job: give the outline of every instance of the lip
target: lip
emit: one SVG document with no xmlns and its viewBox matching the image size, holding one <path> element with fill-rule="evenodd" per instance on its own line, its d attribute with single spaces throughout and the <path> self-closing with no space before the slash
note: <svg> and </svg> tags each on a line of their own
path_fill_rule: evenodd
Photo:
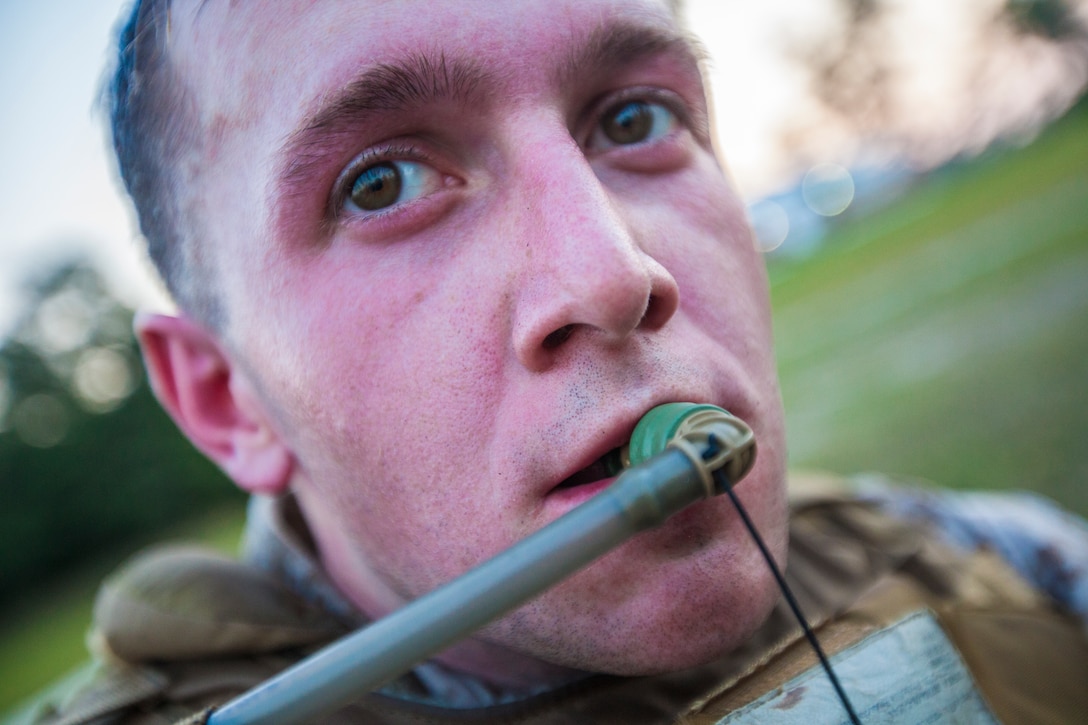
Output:
<svg viewBox="0 0 1088 725">
<path fill-rule="evenodd" d="M 543 493 L 547 497 L 571 498 L 571 494 L 587 488 L 597 488 L 600 481 L 612 479 L 602 479 L 571 487 L 561 487 L 564 482 L 572 476 L 595 463 L 609 452 L 625 444 L 629 439 L 641 415 L 636 417 L 626 416 L 618 423 L 605 428 L 608 433 L 597 441 L 567 469 L 550 481 L 547 490 Z"/>
<path fill-rule="evenodd" d="M 605 478 L 575 486 L 562 487 L 562 484 L 572 476 L 595 463 L 606 454 L 628 442 L 637 424 L 647 411 L 661 404 L 678 401 L 699 403 L 704 401 L 703 396 L 686 396 L 673 394 L 651 398 L 647 404 L 638 406 L 617 416 L 614 422 L 600 427 L 606 432 L 600 436 L 594 437 L 593 444 L 586 448 L 584 453 L 573 460 L 571 465 L 549 480 L 541 495 L 551 504 L 557 504 L 566 509 L 584 501 L 600 492 L 614 481 L 615 477 Z"/>
<path fill-rule="evenodd" d="M 565 509 L 573 508 L 593 497 L 608 487 L 617 479 L 613 476 L 577 486 L 564 488 L 555 488 L 549 494 L 549 501 Z"/>
</svg>

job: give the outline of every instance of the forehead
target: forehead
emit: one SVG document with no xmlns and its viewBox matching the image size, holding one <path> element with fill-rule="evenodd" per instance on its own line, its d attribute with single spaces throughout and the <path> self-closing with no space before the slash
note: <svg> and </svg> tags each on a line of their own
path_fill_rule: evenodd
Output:
<svg viewBox="0 0 1088 725">
<path fill-rule="evenodd" d="M 409 56 L 472 58 L 474 67 L 500 69 L 506 78 L 530 70 L 544 72 L 575 61 L 575 46 L 593 34 L 614 25 L 672 28 L 674 16 L 665 0 L 508 0 L 500 3 L 451 0 L 325 0 L 317 3 L 282 0 L 272 3 L 239 3 L 220 0 L 194 0 L 175 4 L 173 57 L 197 95 L 208 126 L 229 120 L 233 126 L 255 124 L 274 111 L 278 115 L 297 115 L 312 107 L 334 89 L 346 85 L 366 66 L 399 61 Z"/>
</svg>

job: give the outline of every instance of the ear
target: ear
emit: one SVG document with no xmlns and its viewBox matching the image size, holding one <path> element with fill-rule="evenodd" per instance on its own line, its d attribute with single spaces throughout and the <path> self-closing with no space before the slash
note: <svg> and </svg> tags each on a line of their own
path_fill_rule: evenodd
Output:
<svg viewBox="0 0 1088 725">
<path fill-rule="evenodd" d="M 181 430 L 197 448 L 213 461 L 241 488 L 252 493 L 275 494 L 286 489 L 293 469 L 293 455 L 275 430 L 253 385 L 211 334 L 198 324 L 186 318 L 157 314 L 138 314 L 134 323 L 153 391 L 160 402 Z"/>
</svg>

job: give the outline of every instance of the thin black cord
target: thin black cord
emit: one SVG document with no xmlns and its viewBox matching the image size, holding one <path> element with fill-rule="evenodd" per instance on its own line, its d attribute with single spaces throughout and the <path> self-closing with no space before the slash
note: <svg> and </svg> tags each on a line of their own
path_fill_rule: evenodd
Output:
<svg viewBox="0 0 1088 725">
<path fill-rule="evenodd" d="M 796 600 L 762 538 L 732 488 L 731 483 L 723 470 L 719 469 L 713 473 L 715 482 L 729 497 L 764 558 L 775 578 L 789 606 L 802 628 L 806 638 L 816 654 L 831 683 L 854 725 L 862 725 L 860 720 L 815 635 L 804 616 Z"/>
</svg>

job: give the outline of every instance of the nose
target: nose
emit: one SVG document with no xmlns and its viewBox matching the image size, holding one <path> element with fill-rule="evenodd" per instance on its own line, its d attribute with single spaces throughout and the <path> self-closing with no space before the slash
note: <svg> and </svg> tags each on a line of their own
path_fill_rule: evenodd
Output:
<svg viewBox="0 0 1088 725">
<path fill-rule="evenodd" d="M 581 344 L 619 346 L 638 331 L 653 331 L 665 326 L 679 305 L 679 287 L 670 272 L 648 252 L 631 225 L 630 212 L 601 181 L 579 147 L 572 142 L 558 151 L 554 146 L 521 177 L 527 181 L 519 191 L 525 217 L 519 227 L 525 236 L 525 267 L 519 279 L 512 339 L 519 362 L 532 371 L 544 371 L 568 348 Z"/>
</svg>

